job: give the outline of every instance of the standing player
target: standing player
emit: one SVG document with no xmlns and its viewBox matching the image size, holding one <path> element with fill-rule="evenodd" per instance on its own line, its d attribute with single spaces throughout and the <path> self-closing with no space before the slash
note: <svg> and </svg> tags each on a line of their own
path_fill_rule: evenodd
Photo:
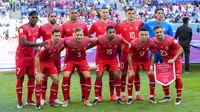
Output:
<svg viewBox="0 0 200 112">
<path fill-rule="evenodd" d="M 36 73 L 36 84 L 35 88 L 36 102 L 36 109 L 40 109 L 41 102 L 40 99 L 41 94 L 42 90 L 42 80 L 41 80 L 44 76 L 45 74 L 45 77 L 49 77 L 52 79 L 52 83 L 50 91 L 49 104 L 51 106 L 58 106 L 55 101 L 57 99 L 58 87 L 59 80 L 58 75 L 58 71 L 56 67 L 55 60 L 56 56 L 60 54 L 59 49 L 60 49 L 62 44 L 65 41 L 60 40 L 61 35 L 61 31 L 58 29 L 53 29 L 52 34 L 52 39 L 47 40 L 46 42 L 48 42 L 48 45 L 46 45 L 40 48 L 37 53 L 35 57 Z M 58 104 L 64 104 L 59 102 L 58 102 Z"/>
<path fill-rule="evenodd" d="M 183 51 L 183 49 L 177 41 L 173 38 L 167 35 L 164 35 L 163 28 L 164 27 L 159 26 L 155 26 L 154 29 L 155 37 L 153 39 L 156 45 L 157 49 L 160 53 L 163 58 L 165 63 L 167 63 L 171 64 L 175 63 L 176 77 L 175 84 L 177 95 L 176 102 L 175 100 L 175 105 L 179 105 L 181 102 L 182 88 L 183 86 L 181 78 L 182 72 L 182 60 L 181 55 Z M 163 86 L 163 90 L 165 94 L 165 97 L 161 100 L 158 102 L 164 102 L 171 101 L 169 90 L 169 86 Z"/>
<path fill-rule="evenodd" d="M 155 13 L 155 19 L 156 20 L 147 22 L 142 26 L 148 29 L 149 33 L 149 37 L 152 38 L 156 35 L 154 35 L 154 30 L 152 29 L 156 26 L 160 26 L 163 27 L 164 33 L 165 34 L 170 36 L 173 37 L 173 33 L 172 26 L 166 22 L 163 21 L 164 15 L 164 9 L 162 8 L 158 8 L 156 9 L 154 15 Z M 164 62 L 163 61 L 163 59 L 162 56 L 158 53 L 160 52 L 156 52 L 155 63 L 161 62 L 160 63 Z"/>
<path fill-rule="evenodd" d="M 118 25 L 117 28 L 116 32 L 117 34 L 121 34 L 124 39 L 129 42 L 131 42 L 134 38 L 138 38 L 139 29 L 142 27 L 143 23 L 142 21 L 138 20 L 134 20 L 134 17 L 135 13 L 133 8 L 128 8 L 126 11 L 127 19 Z M 122 100 L 125 101 L 126 99 L 125 89 L 126 87 L 126 79 L 128 67 L 128 63 L 127 59 L 128 53 L 128 46 L 124 45 L 122 45 L 122 51 L 120 61 L 120 67 L 122 72 L 121 79 L 121 86 L 122 96 Z M 145 99 L 141 97 L 139 93 L 140 85 L 139 72 L 136 72 L 139 74 L 135 74 L 136 76 L 136 81 L 134 81 L 135 85 L 136 93 L 136 100 L 143 100 Z"/>
<path fill-rule="evenodd" d="M 22 88 L 24 79 L 24 75 L 26 74 L 28 75 L 27 90 L 28 90 L 27 94 L 27 98 L 26 105 L 35 105 L 35 104 L 32 100 L 32 95 L 34 91 L 34 83 L 35 79 L 34 74 L 34 61 L 33 63 L 34 57 L 34 47 L 39 46 L 45 45 L 46 43 L 47 42 L 39 43 L 35 43 L 38 36 L 38 32 L 39 28 L 36 24 L 38 20 L 38 15 L 36 11 L 33 11 L 29 13 L 29 18 L 28 16 L 29 21 L 28 23 L 21 26 L 20 27 L 18 31 L 19 35 L 19 42 L 16 53 L 16 74 L 17 78 L 16 85 L 16 90 L 18 102 L 17 108 L 23 108 L 22 99 Z"/>
<path fill-rule="evenodd" d="M 76 28 L 81 28 L 83 30 L 84 36 L 88 36 L 88 29 L 86 24 L 78 20 L 78 13 L 77 9 L 73 8 L 71 8 L 69 14 L 70 20 L 62 24 L 64 32 L 64 36 L 67 38 L 73 36 L 74 30 Z M 84 74 L 82 74 L 78 71 L 80 78 L 81 91 L 82 95 L 82 101 L 84 101 L 84 96 L 85 90 L 84 92 L 85 84 L 85 79 L 83 75 Z M 66 51 L 65 60 L 68 54 Z M 69 82 L 69 89 L 70 87 L 70 80 Z M 69 99 L 70 101 L 70 96 Z M 67 49 L 66 50 L 67 52 Z"/>
<path fill-rule="evenodd" d="M 52 32 L 54 28 L 59 29 L 61 34 L 61 38 L 63 35 L 63 31 L 62 26 L 58 25 L 57 22 L 57 16 L 55 12 L 50 12 L 48 15 L 48 23 L 43 25 L 39 28 L 39 32 L 38 37 L 42 37 L 43 41 L 44 41 L 48 40 L 52 38 Z M 42 96 L 41 105 L 44 105 L 46 100 L 46 96 L 47 84 L 47 78 L 48 77 L 44 77 L 44 80 L 42 82 Z M 59 74 L 61 70 L 61 60 L 60 55 L 57 55 L 57 56 L 54 61 L 55 65 L 57 69 L 58 73 Z M 63 104 L 62 103 L 59 99 L 56 99 L 55 102 L 59 104 Z M 44 75 L 46 76 L 46 74 Z"/>
<path fill-rule="evenodd" d="M 121 44 L 122 43 L 128 46 L 130 44 L 120 35 L 116 35 L 115 28 L 114 26 L 107 26 L 106 29 L 106 34 L 98 36 L 97 38 L 96 45 L 98 45 L 99 48 L 98 48 L 96 56 L 96 73 L 95 90 L 95 96 L 94 105 L 97 105 L 99 101 L 99 96 L 101 92 L 102 80 L 103 75 L 105 66 L 106 67 L 108 67 L 110 72 L 112 72 L 113 75 L 115 79 L 116 95 L 116 97 L 117 103 L 122 104 L 124 104 L 120 97 L 121 87 L 121 82 L 118 65 L 117 54 L 117 46 Z"/>
<path fill-rule="evenodd" d="M 66 58 L 64 70 L 63 82 L 62 83 L 62 88 L 64 100 L 64 104 L 61 106 L 66 107 L 67 107 L 69 103 L 69 99 L 68 101 L 69 95 L 69 88 L 70 76 L 73 72 L 75 68 L 84 75 L 85 81 L 85 91 L 84 96 L 85 96 L 84 100 L 84 104 L 88 106 L 92 106 L 93 105 L 89 102 L 89 98 L 91 87 L 91 82 L 90 69 L 88 64 L 86 60 L 86 52 L 88 44 L 92 43 L 96 40 L 95 38 L 91 38 L 84 36 L 83 30 L 79 28 L 75 28 L 74 35 L 65 39 L 65 45 L 68 49 L 68 55 Z"/>
<path fill-rule="evenodd" d="M 148 37 L 148 30 L 145 28 L 141 28 L 139 32 L 139 38 L 137 38 L 131 41 L 131 45 L 129 48 L 128 59 L 129 67 L 129 71 L 128 88 L 128 100 L 127 104 L 132 104 L 132 94 L 133 82 L 135 78 L 135 74 L 139 72 L 140 71 L 140 67 L 142 67 L 143 71 L 145 71 L 147 74 L 149 78 L 150 94 L 150 96 L 149 101 L 152 103 L 157 103 L 154 99 L 155 79 L 154 81 L 153 66 L 155 57 L 156 47 L 153 41 L 149 38 Z M 150 63 L 150 61 L 148 53 L 150 50 L 152 54 L 151 61 Z"/>
<path fill-rule="evenodd" d="M 115 27 L 116 27 L 116 23 L 108 19 L 109 15 L 109 11 L 108 7 L 104 6 L 100 9 L 100 16 L 101 16 L 100 20 L 99 20 L 92 24 L 91 29 L 90 27 L 89 34 L 91 35 L 95 33 L 96 33 L 96 37 L 98 37 L 100 35 L 104 35 L 106 32 L 106 27 L 110 25 L 114 26 Z M 110 94 L 110 100 L 115 100 L 114 91 L 114 78 L 111 72 L 107 71 L 109 72 L 109 78 Z M 99 97 L 99 101 L 102 101 L 102 86 L 101 84 L 101 88 L 100 92 L 101 90 Z M 97 49 L 98 51 L 98 47 L 97 45 Z M 105 67 L 108 69 L 110 68 Z"/>
</svg>

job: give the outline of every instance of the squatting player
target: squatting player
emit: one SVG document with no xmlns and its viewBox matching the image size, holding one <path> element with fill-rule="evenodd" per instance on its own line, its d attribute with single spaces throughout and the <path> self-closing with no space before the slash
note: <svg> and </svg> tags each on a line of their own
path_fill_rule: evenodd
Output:
<svg viewBox="0 0 200 112">
<path fill-rule="evenodd" d="M 16 89 L 17 97 L 18 101 L 17 108 L 23 108 L 22 99 L 22 88 L 24 79 L 24 75 L 26 74 L 28 75 L 27 90 L 27 96 L 26 105 L 35 105 L 35 102 L 32 101 L 32 95 L 34 91 L 34 83 L 35 79 L 34 74 L 34 47 L 39 46 L 41 46 L 47 44 L 46 42 L 40 43 L 35 43 L 38 36 L 38 32 L 39 28 L 36 24 L 38 20 L 38 15 L 36 11 L 31 11 L 28 18 L 29 20 L 29 22 L 19 27 L 18 33 L 19 33 L 19 42 L 16 53 L 16 74 L 17 78 L 16 85 Z"/>
<path fill-rule="evenodd" d="M 117 47 L 122 43 L 128 46 L 130 44 L 120 35 L 116 35 L 115 27 L 113 26 L 107 26 L 106 29 L 106 34 L 98 36 L 95 44 L 99 47 L 96 54 L 96 73 L 95 90 L 95 96 L 94 105 L 97 105 L 99 101 L 99 97 L 101 92 L 102 80 L 103 75 L 105 66 L 106 67 L 108 67 L 110 72 L 112 72 L 113 75 L 115 80 L 116 96 L 117 103 L 122 104 L 124 104 L 120 97 L 121 87 L 121 82 L 118 65 L 117 54 Z"/>
<path fill-rule="evenodd" d="M 129 48 L 128 55 L 129 71 L 128 88 L 128 99 L 127 104 L 132 104 L 132 94 L 133 82 L 135 78 L 135 74 L 140 71 L 141 66 L 143 70 L 143 72 L 144 70 L 147 74 L 149 78 L 150 94 L 150 96 L 149 101 L 152 103 L 157 103 L 154 99 L 155 80 L 154 78 L 153 69 L 153 68 L 155 56 L 156 48 L 155 44 L 152 39 L 148 38 L 148 30 L 145 28 L 141 28 L 139 31 L 139 38 L 137 38 L 131 41 L 131 45 Z M 152 54 L 151 61 L 150 63 L 149 55 L 148 54 L 150 50 Z"/>
<path fill-rule="evenodd" d="M 56 67 L 55 60 L 60 53 L 60 49 L 63 44 L 64 41 L 59 39 L 61 38 L 61 31 L 58 29 L 53 29 L 52 34 L 52 38 L 48 40 L 45 41 L 48 42 L 48 45 L 45 45 L 40 48 L 39 49 L 35 57 L 36 75 L 35 95 L 36 99 L 36 109 L 40 109 L 41 101 L 40 101 L 42 89 L 42 83 L 41 83 L 44 76 L 45 74 L 45 77 L 49 77 L 52 79 L 52 83 L 50 91 L 49 104 L 49 106 L 54 106 L 52 107 L 58 106 L 55 101 L 57 99 L 58 87 L 59 79 L 58 75 L 58 71 Z M 58 104 L 64 104 L 59 102 L 58 102 Z"/>
<path fill-rule="evenodd" d="M 182 59 L 181 55 L 183 51 L 183 49 L 177 41 L 173 38 L 169 36 L 164 34 L 163 29 L 163 27 L 159 26 L 155 26 L 154 29 L 155 37 L 153 39 L 156 45 L 157 49 L 160 53 L 164 60 L 164 63 L 168 63 L 171 64 L 175 63 L 175 69 L 176 77 L 175 84 L 177 96 L 175 103 L 175 105 L 179 105 L 181 102 L 182 88 L 183 86 L 181 78 L 182 72 Z M 163 86 L 163 90 L 165 94 L 165 97 L 161 100 L 158 102 L 164 102 L 171 101 L 169 89 L 169 86 Z"/>
<path fill-rule="evenodd" d="M 67 107 L 69 103 L 68 96 L 69 98 L 69 86 L 70 76 L 72 72 L 73 72 L 75 68 L 83 74 L 85 79 L 85 91 L 84 96 L 85 96 L 84 100 L 84 104 L 88 106 L 92 106 L 92 105 L 89 100 L 89 98 L 91 87 L 91 82 L 90 69 L 86 59 L 86 54 L 87 46 L 92 43 L 96 40 L 95 38 L 91 38 L 84 36 L 83 30 L 79 28 L 75 28 L 74 35 L 71 37 L 66 38 L 64 44 L 66 45 L 64 46 L 68 48 L 68 53 L 69 53 L 66 59 L 64 67 L 64 73 L 63 77 L 62 88 L 64 100 L 64 104 L 61 106 L 66 107 Z"/>
<path fill-rule="evenodd" d="M 66 38 L 73 36 L 74 30 L 76 28 L 81 28 L 83 30 L 84 36 L 88 36 L 88 29 L 86 24 L 78 20 L 78 13 L 77 9 L 73 8 L 71 8 L 69 14 L 70 20 L 62 24 L 64 32 L 65 39 Z M 82 101 L 84 101 L 84 96 L 85 90 L 84 92 L 85 84 L 85 79 L 83 75 L 84 74 L 82 74 L 78 71 L 80 78 L 81 91 L 82 95 Z M 65 58 L 65 60 L 68 54 L 66 51 Z M 70 90 L 70 80 L 69 82 L 69 92 Z M 69 96 L 69 101 L 70 99 L 70 94 Z M 67 49 L 66 50 L 67 52 Z"/>
<path fill-rule="evenodd" d="M 61 36 L 62 38 L 63 34 L 63 30 L 62 26 L 58 25 L 57 22 L 57 16 L 55 12 L 50 12 L 48 15 L 48 23 L 41 26 L 40 25 L 38 37 L 42 37 L 43 41 L 44 41 L 48 40 L 52 38 L 52 32 L 54 28 L 55 30 L 55 28 L 60 30 Z M 47 83 L 47 77 L 44 77 L 44 80 L 42 80 L 42 96 L 41 105 L 44 105 L 46 101 L 46 97 Z M 59 74 L 61 70 L 61 60 L 60 55 L 57 55 L 57 56 L 54 61 L 55 65 L 57 69 L 58 73 Z M 63 104 L 62 103 L 59 99 L 56 99 L 55 102 L 59 104 Z"/>
</svg>

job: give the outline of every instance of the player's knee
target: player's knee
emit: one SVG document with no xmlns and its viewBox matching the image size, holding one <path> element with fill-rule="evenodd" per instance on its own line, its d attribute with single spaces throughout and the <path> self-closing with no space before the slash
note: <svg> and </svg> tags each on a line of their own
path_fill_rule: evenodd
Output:
<svg viewBox="0 0 200 112">
<path fill-rule="evenodd" d="M 60 79 L 57 78 L 53 79 L 53 83 L 56 84 L 60 83 L 59 82 L 59 80 Z"/>
<path fill-rule="evenodd" d="M 101 74 L 103 73 L 97 73 L 97 77 L 95 77 L 99 80 L 101 80 L 103 75 Z"/>
<path fill-rule="evenodd" d="M 113 72 L 114 77 L 115 79 L 119 79 L 120 78 L 120 74 L 117 72 Z"/>
<path fill-rule="evenodd" d="M 28 78 L 35 78 L 35 76 L 33 75 L 28 75 Z"/>
</svg>

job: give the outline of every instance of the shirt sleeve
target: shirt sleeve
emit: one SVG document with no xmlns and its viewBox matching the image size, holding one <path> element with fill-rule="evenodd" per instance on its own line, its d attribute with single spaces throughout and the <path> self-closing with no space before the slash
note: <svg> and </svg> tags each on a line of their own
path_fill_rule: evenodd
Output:
<svg viewBox="0 0 200 112">
<path fill-rule="evenodd" d="M 168 25 L 169 27 L 168 35 L 172 37 L 173 37 L 174 33 L 173 32 L 172 26 L 170 24 Z"/>
<path fill-rule="evenodd" d="M 84 30 L 85 28 L 84 33 L 85 34 L 83 35 L 88 36 L 89 32 L 87 26 L 88 25 L 84 25 Z"/>
<path fill-rule="evenodd" d="M 155 53 L 156 51 L 156 45 L 153 40 L 152 40 L 150 48 L 151 53 Z"/>
<path fill-rule="evenodd" d="M 61 38 L 64 38 L 65 37 L 64 32 L 64 30 L 62 26 L 61 27 L 60 29 L 61 33 Z"/>
<path fill-rule="evenodd" d="M 94 25 L 96 24 L 93 23 L 90 28 L 89 33 L 91 36 L 94 32 Z"/>
<path fill-rule="evenodd" d="M 38 37 L 36 38 L 40 38 L 42 35 L 42 27 L 40 27 L 38 33 Z"/>
<path fill-rule="evenodd" d="M 172 44 L 171 44 L 173 48 L 177 50 L 181 48 L 181 46 L 178 42 L 177 40 L 173 39 L 172 40 Z"/>
<path fill-rule="evenodd" d="M 132 50 L 134 47 L 134 46 L 132 42 L 128 49 L 128 53 L 132 54 L 133 53 Z"/>
<path fill-rule="evenodd" d="M 121 34 L 120 27 L 121 24 L 118 24 L 116 28 L 116 34 Z"/>
<path fill-rule="evenodd" d="M 27 38 L 26 35 L 26 29 L 22 26 L 18 29 L 19 37 L 20 38 Z"/>
</svg>

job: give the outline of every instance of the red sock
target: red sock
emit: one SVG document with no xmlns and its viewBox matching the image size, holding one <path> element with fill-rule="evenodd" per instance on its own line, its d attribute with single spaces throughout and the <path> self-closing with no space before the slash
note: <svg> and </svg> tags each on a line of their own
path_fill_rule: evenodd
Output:
<svg viewBox="0 0 200 112">
<path fill-rule="evenodd" d="M 154 96 L 155 87 L 155 83 L 154 74 L 149 74 L 148 77 L 149 77 L 149 81 L 150 91 L 150 95 L 153 95 Z"/>
<path fill-rule="evenodd" d="M 62 90 L 64 99 L 64 101 L 67 101 L 69 96 L 69 84 L 68 86 L 69 82 L 69 77 L 67 77 L 63 76 L 62 86 Z"/>
<path fill-rule="evenodd" d="M 57 96 L 58 88 L 58 84 L 52 83 L 50 91 L 49 103 L 50 102 L 54 101 L 57 97 L 56 94 Z"/>
<path fill-rule="evenodd" d="M 102 96 L 102 90 L 103 84 L 101 79 L 101 83 L 99 92 L 99 96 L 103 97 Z"/>
<path fill-rule="evenodd" d="M 109 82 L 110 92 L 110 96 L 114 95 L 114 86 L 115 82 L 112 72 L 109 72 Z M 101 94 L 101 96 L 102 96 L 102 95 Z"/>
<path fill-rule="evenodd" d="M 88 100 L 90 95 L 91 87 L 91 77 L 86 77 L 85 80 L 85 93 L 84 97 L 85 95 L 85 100 Z"/>
<path fill-rule="evenodd" d="M 121 74 L 121 91 L 124 92 L 125 92 L 126 86 L 126 78 L 127 74 Z"/>
<path fill-rule="evenodd" d="M 22 94 L 23 82 L 24 80 L 17 79 L 16 84 L 16 92 L 18 101 L 18 105 L 20 103 L 22 103 Z"/>
<path fill-rule="evenodd" d="M 68 89 L 69 93 L 68 91 L 68 97 L 70 97 L 70 91 L 71 79 L 71 75 L 73 74 L 71 74 L 68 81 Z"/>
<path fill-rule="evenodd" d="M 134 83 L 135 87 L 135 91 L 140 91 L 140 78 L 139 74 L 135 74 L 135 79 Z"/>
<path fill-rule="evenodd" d="M 119 78 L 120 79 L 115 79 L 115 83 L 116 93 L 117 98 L 118 97 L 122 96 L 120 95 L 121 93 L 121 79 Z"/>
<path fill-rule="evenodd" d="M 42 89 L 41 86 L 43 85 L 41 84 L 36 83 L 35 88 L 35 94 L 36 100 L 36 104 L 37 104 L 41 105 L 40 104 L 41 100 L 40 102 Z"/>
<path fill-rule="evenodd" d="M 163 86 L 162 85 L 165 96 L 170 96 L 169 87 L 170 86 Z"/>
<path fill-rule="evenodd" d="M 29 78 L 28 80 L 27 87 L 27 91 L 28 89 L 27 94 L 27 102 L 31 102 L 32 101 L 32 97 L 34 90 L 34 84 L 35 78 Z"/>
<path fill-rule="evenodd" d="M 182 94 L 182 90 L 183 86 L 181 78 L 177 78 L 176 81 L 176 86 L 175 84 L 176 88 L 177 96 L 179 98 L 181 98 Z"/>
<path fill-rule="evenodd" d="M 133 74 L 132 76 L 128 78 L 128 87 L 127 85 L 128 91 L 128 96 L 132 96 L 133 83 L 135 76 Z"/>
<path fill-rule="evenodd" d="M 99 97 L 100 93 L 100 91 L 102 84 L 102 80 L 96 79 L 95 84 L 95 89 L 94 87 L 95 91 L 95 97 Z"/>
<path fill-rule="evenodd" d="M 80 78 L 80 84 L 81 88 L 82 98 L 85 94 L 85 76 L 84 78 L 83 74 L 79 74 Z"/>
<path fill-rule="evenodd" d="M 46 95 L 47 85 L 47 81 L 46 80 L 42 80 L 42 88 L 41 86 L 42 90 L 42 99 L 46 100 Z"/>
</svg>

